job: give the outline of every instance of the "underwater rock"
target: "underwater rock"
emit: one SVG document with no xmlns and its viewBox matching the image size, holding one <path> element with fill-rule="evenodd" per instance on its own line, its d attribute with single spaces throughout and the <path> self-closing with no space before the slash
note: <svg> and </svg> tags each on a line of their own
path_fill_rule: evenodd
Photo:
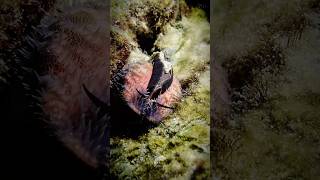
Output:
<svg viewBox="0 0 320 180">
<path fill-rule="evenodd" d="M 122 17 L 115 13 L 113 28 L 121 37 L 129 40 L 125 43 L 134 44 L 127 59 L 117 58 L 111 59 L 111 63 L 120 61 L 125 62 L 123 68 L 112 76 L 111 87 L 111 97 L 117 97 L 115 101 L 111 103 L 114 108 L 114 103 L 122 98 L 124 102 L 118 103 L 130 107 L 119 106 L 114 116 L 117 125 L 119 124 L 119 132 L 111 135 L 110 144 L 111 161 L 110 174 L 115 179 L 157 179 L 208 179 L 209 173 L 209 133 L 210 115 L 209 106 L 210 98 L 209 75 L 210 29 L 204 13 L 200 9 L 189 8 L 184 1 L 175 1 L 176 5 L 168 9 L 163 7 L 164 1 L 147 1 L 165 13 L 149 13 L 146 19 L 143 13 L 150 9 L 145 0 L 138 3 L 147 8 L 142 9 L 135 5 L 131 5 L 131 10 L 125 11 L 126 16 Z M 174 77 L 170 88 L 158 98 L 158 103 L 176 109 L 157 107 L 157 110 L 164 111 L 159 113 L 158 120 L 154 119 L 154 114 L 146 121 L 142 121 L 135 116 L 128 113 L 124 118 L 120 118 L 122 109 L 127 109 L 141 117 L 141 108 L 144 104 L 139 102 L 137 98 L 144 99 L 145 94 L 152 96 L 151 86 L 149 84 L 153 71 L 153 66 L 150 62 L 150 55 L 156 51 L 162 51 L 173 66 L 168 66 L 168 71 L 172 67 Z M 129 28 L 129 19 L 134 19 L 137 25 L 147 25 L 148 29 L 138 28 Z M 174 14 L 168 21 L 162 18 L 171 8 Z M 158 78 L 167 79 L 161 70 Z M 178 99 L 173 98 L 175 93 L 179 94 Z M 138 15 L 128 13 L 138 11 Z M 149 125 L 150 121 L 154 122 L 155 126 Z M 147 19 L 154 20 L 148 23 Z M 120 38 L 114 39 L 122 42 Z M 176 87 L 182 86 L 180 90 Z M 120 119 L 125 120 L 119 123 Z M 114 131 L 114 124 L 111 131 Z M 121 9 L 127 9 L 121 7 L 117 6 Z M 122 48 L 125 53 L 126 48 Z M 159 22 L 154 24 L 151 22 Z"/>
</svg>

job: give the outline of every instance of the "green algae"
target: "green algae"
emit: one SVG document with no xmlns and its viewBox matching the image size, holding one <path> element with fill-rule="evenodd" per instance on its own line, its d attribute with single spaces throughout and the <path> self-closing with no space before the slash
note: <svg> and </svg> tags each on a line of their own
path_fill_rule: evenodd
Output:
<svg viewBox="0 0 320 180">
<path fill-rule="evenodd" d="M 204 17 L 204 12 L 199 9 L 193 8 L 190 14 L 182 17 L 182 20 L 173 25 L 169 24 L 164 27 L 164 32 L 160 35 L 155 44 L 157 47 L 167 53 L 172 58 L 172 62 L 178 79 L 182 80 L 187 78 L 193 75 L 202 67 L 206 66 L 210 61 L 210 25 Z"/>
<path fill-rule="evenodd" d="M 209 114 L 209 106 L 205 106 L 200 103 L 199 108 L 194 108 L 195 99 L 196 100 L 205 102 L 208 101 L 209 94 L 208 89 L 203 90 L 199 89 L 195 95 L 188 97 L 179 105 L 179 109 L 157 127 L 149 130 L 149 132 L 143 135 L 137 140 L 112 138 L 111 145 L 111 156 L 114 162 L 114 165 L 112 169 L 112 174 L 117 174 L 117 172 L 123 172 L 123 168 L 127 168 L 125 173 L 119 176 L 121 177 L 134 177 L 136 176 L 142 179 L 147 179 L 151 177 L 158 179 L 169 178 L 183 178 L 190 177 L 196 168 L 202 168 L 205 170 L 198 175 L 201 176 L 208 177 L 210 164 L 209 165 L 210 152 L 209 148 L 210 134 L 209 123 L 210 125 Z M 130 170 L 126 167 L 130 165 Z"/>
</svg>

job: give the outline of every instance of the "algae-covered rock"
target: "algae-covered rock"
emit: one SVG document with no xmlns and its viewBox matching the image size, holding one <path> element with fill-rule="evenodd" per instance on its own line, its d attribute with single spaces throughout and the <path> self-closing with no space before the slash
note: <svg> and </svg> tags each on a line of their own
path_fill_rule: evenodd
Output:
<svg viewBox="0 0 320 180">
<path fill-rule="evenodd" d="M 141 117 L 127 116 L 118 130 L 125 129 L 125 131 L 142 131 L 138 135 L 132 136 L 127 133 L 115 133 L 111 138 L 111 162 L 112 166 L 110 170 L 112 177 L 122 179 L 186 179 L 190 178 L 205 179 L 209 178 L 210 156 L 209 142 L 210 138 L 210 88 L 209 84 L 210 40 L 210 27 L 204 12 L 199 9 L 190 7 L 183 1 L 150 1 L 132 1 L 128 2 L 116 1 L 111 4 L 117 8 L 113 13 L 119 12 L 113 19 L 113 32 L 120 36 L 112 40 L 117 43 L 126 41 L 125 45 L 132 46 L 125 58 L 112 56 L 111 65 L 121 61 L 123 66 L 117 68 L 118 72 L 124 67 L 136 64 L 144 64 L 150 61 L 152 53 L 158 51 L 164 52 L 167 61 L 172 64 L 174 77 L 181 83 L 182 91 L 182 98 L 176 105 L 172 113 L 159 124 L 146 128 L 146 124 L 141 121 Z M 111 92 L 116 87 L 119 81 L 113 80 Z M 115 73 L 113 77 L 117 79 L 122 73 Z M 130 125 L 126 126 L 126 121 L 130 121 Z M 126 49 L 119 48 L 118 52 Z M 144 131 L 138 129 L 145 129 Z"/>
</svg>

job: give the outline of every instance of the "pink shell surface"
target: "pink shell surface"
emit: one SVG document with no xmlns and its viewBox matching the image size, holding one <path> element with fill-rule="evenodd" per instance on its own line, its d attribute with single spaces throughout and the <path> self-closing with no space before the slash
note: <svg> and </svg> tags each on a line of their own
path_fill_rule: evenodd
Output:
<svg viewBox="0 0 320 180">
<path fill-rule="evenodd" d="M 128 72 L 125 78 L 123 95 L 129 106 L 131 108 L 137 113 L 140 114 L 138 103 L 138 99 L 141 95 L 136 91 L 138 90 L 143 93 L 145 93 L 152 73 L 152 64 L 146 63 L 141 64 L 135 63 L 137 64 L 131 64 L 127 66 Z M 181 99 L 182 94 L 181 90 L 181 86 L 178 80 L 174 77 L 172 84 L 166 92 L 159 96 L 157 102 L 163 105 L 171 107 Z M 158 107 L 155 113 L 151 114 L 153 115 L 146 118 L 151 121 L 157 123 L 161 122 L 164 118 L 168 116 L 174 110 L 166 108 Z"/>
</svg>

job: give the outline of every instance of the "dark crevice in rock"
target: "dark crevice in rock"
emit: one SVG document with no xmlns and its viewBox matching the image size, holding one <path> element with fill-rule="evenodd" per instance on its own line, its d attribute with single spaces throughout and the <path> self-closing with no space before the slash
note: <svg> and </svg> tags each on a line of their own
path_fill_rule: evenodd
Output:
<svg viewBox="0 0 320 180">
<path fill-rule="evenodd" d="M 210 0 L 196 0 L 198 1 L 191 0 L 187 0 L 185 1 L 189 7 L 193 7 L 203 9 L 201 10 L 205 10 L 204 11 L 209 22 L 210 22 Z"/>
<path fill-rule="evenodd" d="M 158 34 L 149 34 L 147 35 L 143 33 L 140 33 L 136 35 L 137 39 L 137 41 L 141 49 L 146 52 L 150 55 L 152 54 L 152 50 L 155 42 L 157 38 Z"/>
<path fill-rule="evenodd" d="M 176 18 L 174 15 L 173 11 L 169 13 L 156 7 L 152 6 L 144 18 L 146 23 L 149 30 L 148 32 L 142 31 L 137 31 L 136 34 L 137 42 L 142 50 L 143 51 L 147 52 L 147 54 L 151 55 L 154 50 L 155 52 L 154 45 L 155 41 L 157 40 L 158 36 L 162 31 L 162 28 L 168 23 Z M 178 6 L 173 6 L 175 7 L 171 7 L 171 8 L 175 8 Z"/>
</svg>

